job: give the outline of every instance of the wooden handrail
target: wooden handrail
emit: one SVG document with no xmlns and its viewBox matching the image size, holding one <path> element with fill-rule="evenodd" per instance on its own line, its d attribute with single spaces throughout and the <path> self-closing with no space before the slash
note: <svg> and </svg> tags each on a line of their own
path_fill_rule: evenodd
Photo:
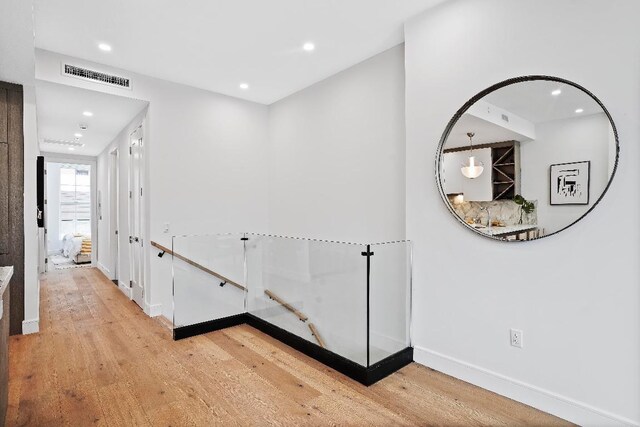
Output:
<svg viewBox="0 0 640 427">
<path fill-rule="evenodd" d="M 282 299 L 276 295 L 272 291 L 264 289 L 264 291 L 267 296 L 280 304 L 288 310 L 295 314 L 301 321 L 305 322 L 308 320 L 308 316 L 307 316 Z"/>
<path fill-rule="evenodd" d="M 159 250 L 183 261 L 221 280 L 225 283 L 227 283 L 246 292 L 247 288 L 208 268 L 187 258 L 156 242 L 151 241 L 151 245 Z M 264 290 L 265 294 L 270 298 L 278 303 L 288 310 L 295 314 L 302 322 L 306 322 L 308 320 L 308 316 L 301 312 L 278 296 L 269 290 Z M 326 348 L 325 344 L 320 335 L 317 329 L 313 323 L 308 323 L 308 326 L 313 336 L 321 347 Z"/>
<path fill-rule="evenodd" d="M 324 341 L 323 341 L 318 332 L 314 324 L 313 323 L 309 323 L 308 326 L 311 331 L 312 334 L 318 342 L 318 343 L 322 348 L 326 348 Z"/>
<path fill-rule="evenodd" d="M 288 310 L 296 315 L 302 322 L 306 322 L 308 320 L 308 316 L 301 312 L 268 289 L 263 290 L 267 296 L 281 305 Z M 307 323 L 313 337 L 315 338 L 318 343 L 322 348 L 326 348 L 325 344 L 320 335 L 317 329 L 313 323 Z"/>
<path fill-rule="evenodd" d="M 201 270 L 207 273 L 216 277 L 224 282 L 224 284 L 229 284 L 246 292 L 247 288 L 240 284 L 235 282 L 228 278 L 208 268 L 185 257 L 181 255 L 176 253 L 169 249 L 157 243 L 158 242 L 151 241 L 151 245 L 155 247 L 161 251 L 171 255 Z"/>
</svg>

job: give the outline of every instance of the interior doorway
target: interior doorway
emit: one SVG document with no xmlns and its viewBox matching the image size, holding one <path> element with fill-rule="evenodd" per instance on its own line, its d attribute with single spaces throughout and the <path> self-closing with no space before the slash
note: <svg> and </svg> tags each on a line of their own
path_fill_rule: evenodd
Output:
<svg viewBox="0 0 640 427">
<path fill-rule="evenodd" d="M 95 185 L 95 164 L 53 159 L 47 159 L 45 169 L 46 184 L 45 197 L 45 238 L 46 270 L 49 271 L 92 266 L 95 262 L 95 255 L 96 217 L 93 213 Z"/>
<path fill-rule="evenodd" d="M 132 294 L 132 298 L 140 307 L 144 309 L 144 254 L 143 250 L 144 242 L 143 213 L 144 215 L 143 192 L 143 158 L 144 154 L 143 139 L 143 129 L 141 125 L 131 134 L 129 152 L 130 156 L 129 169 L 129 223 L 130 271 Z"/>
</svg>

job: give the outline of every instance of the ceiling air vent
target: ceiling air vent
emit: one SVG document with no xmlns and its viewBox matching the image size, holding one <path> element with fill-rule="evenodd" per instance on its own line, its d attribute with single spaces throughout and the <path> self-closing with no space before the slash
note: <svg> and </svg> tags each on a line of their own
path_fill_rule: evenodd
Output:
<svg viewBox="0 0 640 427">
<path fill-rule="evenodd" d="M 130 89 L 130 79 L 123 77 L 105 73 L 64 63 L 63 70 L 63 74 L 65 75 L 101 83 L 123 88 Z"/>
<path fill-rule="evenodd" d="M 84 147 L 85 144 L 77 142 L 62 140 L 57 140 L 53 139 L 45 138 L 43 143 L 49 144 L 53 144 L 66 146 L 71 147 Z"/>
</svg>

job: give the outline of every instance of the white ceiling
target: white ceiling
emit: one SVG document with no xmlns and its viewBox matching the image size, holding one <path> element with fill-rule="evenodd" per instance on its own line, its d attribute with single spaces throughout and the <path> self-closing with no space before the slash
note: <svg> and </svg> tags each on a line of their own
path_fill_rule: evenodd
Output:
<svg viewBox="0 0 640 427">
<path fill-rule="evenodd" d="M 469 114 L 464 114 L 456 123 L 452 129 L 443 148 L 455 148 L 469 145 L 469 139 L 466 134 L 469 132 L 474 132 L 473 145 L 516 140 L 521 140 L 523 136 L 510 130 Z"/>
<path fill-rule="evenodd" d="M 535 80 L 509 85 L 493 92 L 482 99 L 488 102 L 507 110 L 535 124 L 555 120 L 576 117 L 575 109 L 584 108 L 583 116 L 602 112 L 601 107 L 586 93 L 570 85 L 544 80 Z M 557 96 L 552 96 L 551 91 L 559 89 L 563 92 Z"/>
<path fill-rule="evenodd" d="M 444 0 L 192 0 L 188 1 L 164 0 L 114 0 L 99 2 L 80 0 L 34 0 L 36 47 L 92 61 L 261 103 L 269 104 L 403 42 L 403 25 L 406 20 Z M 317 46 L 314 52 L 306 52 L 301 48 L 305 42 L 312 42 Z M 107 53 L 96 48 L 102 42 L 110 44 L 113 50 Z M 245 92 L 238 87 L 241 82 L 247 82 L 251 87 Z"/>
<path fill-rule="evenodd" d="M 562 119 L 575 118 L 603 112 L 602 108 L 587 94 L 573 86 L 549 81 L 538 80 L 519 83 L 504 87 L 485 96 L 483 100 L 536 124 Z M 468 145 L 469 141 L 466 132 L 473 132 L 477 135 L 473 138 L 473 144 L 481 144 L 514 140 L 523 141 L 523 136 L 503 127 L 465 113 L 458 121 L 452 130 L 445 144 L 445 148 L 454 148 Z M 552 90 L 560 89 L 562 93 L 557 96 L 551 95 Z M 579 108 L 583 108 L 583 112 L 578 114 L 574 111 Z"/>
<path fill-rule="evenodd" d="M 109 143 L 113 141 L 129 122 L 147 106 L 147 102 L 48 82 L 36 81 L 36 100 L 39 144 L 42 151 L 49 152 L 93 156 L 100 154 Z M 44 139 L 75 141 L 74 135 L 77 131 L 84 135 L 78 140 L 86 146 L 71 151 L 65 146 L 56 144 L 44 143 Z M 79 126 L 82 122 L 88 126 L 88 130 L 80 130 Z M 82 116 L 85 110 L 93 113 L 92 117 Z"/>
</svg>

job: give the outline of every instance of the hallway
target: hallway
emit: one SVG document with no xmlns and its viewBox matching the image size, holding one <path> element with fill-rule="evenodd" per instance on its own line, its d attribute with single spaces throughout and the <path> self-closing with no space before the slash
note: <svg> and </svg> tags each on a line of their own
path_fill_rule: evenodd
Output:
<svg viewBox="0 0 640 427">
<path fill-rule="evenodd" d="M 441 425 L 463 424 L 484 425 L 564 425 L 562 420 L 414 363 L 373 386 L 366 388 L 250 327 L 244 325 L 176 342 L 172 341 L 170 331 L 157 321 L 148 317 L 98 270 L 92 268 L 49 272 L 42 281 L 40 316 L 41 333 L 11 337 L 8 426 L 108 425 L 113 426 L 152 425 L 156 426 L 215 425 Z"/>
</svg>

